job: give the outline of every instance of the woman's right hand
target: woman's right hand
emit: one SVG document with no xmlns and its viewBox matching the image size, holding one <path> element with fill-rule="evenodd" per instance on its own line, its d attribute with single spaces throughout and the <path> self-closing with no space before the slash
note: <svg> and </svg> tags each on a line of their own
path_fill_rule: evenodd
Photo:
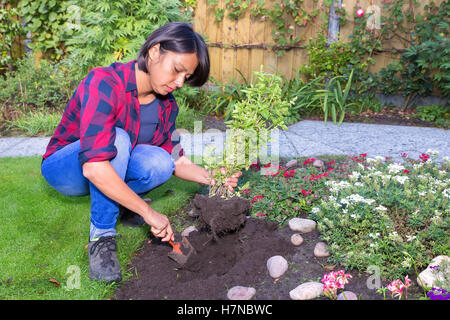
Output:
<svg viewBox="0 0 450 320">
<path fill-rule="evenodd" d="M 170 224 L 170 222 L 166 215 L 160 213 L 154 210 L 149 207 L 150 211 L 144 218 L 144 220 L 147 224 L 151 226 L 150 230 L 156 237 L 160 237 L 162 241 L 167 241 L 171 240 L 174 241 L 174 234 Z"/>
</svg>

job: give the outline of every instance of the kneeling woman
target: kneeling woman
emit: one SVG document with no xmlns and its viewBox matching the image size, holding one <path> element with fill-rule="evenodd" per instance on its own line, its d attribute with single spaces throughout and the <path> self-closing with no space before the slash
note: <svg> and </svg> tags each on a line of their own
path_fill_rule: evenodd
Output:
<svg viewBox="0 0 450 320">
<path fill-rule="evenodd" d="M 167 216 L 152 209 L 142 197 L 151 190 L 167 181 L 173 174 L 179 178 L 204 184 L 210 184 L 209 172 L 186 158 L 179 143 L 172 140 L 178 108 L 172 92 L 186 84 L 193 86 L 201 86 L 208 80 L 210 67 L 208 50 L 202 37 L 187 23 L 175 22 L 162 26 L 150 35 L 141 49 L 136 60 L 125 63 L 113 63 L 108 67 L 93 68 L 78 86 L 67 106 L 43 157 L 41 171 L 48 184 L 61 193 L 68 196 L 82 196 L 91 194 L 91 210 L 89 244 L 89 275 L 91 279 L 112 282 L 121 281 L 121 269 L 116 255 L 115 226 L 121 211 L 122 216 L 137 225 L 145 223 L 151 226 L 151 232 L 163 241 L 174 240 L 174 234 Z M 226 182 L 231 189 L 236 186 L 240 171 Z"/>
</svg>

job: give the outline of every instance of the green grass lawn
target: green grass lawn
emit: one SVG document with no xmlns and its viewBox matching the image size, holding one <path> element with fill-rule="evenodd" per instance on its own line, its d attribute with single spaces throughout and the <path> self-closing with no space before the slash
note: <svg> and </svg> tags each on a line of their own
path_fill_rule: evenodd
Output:
<svg viewBox="0 0 450 320">
<path fill-rule="evenodd" d="M 49 186 L 40 174 L 41 157 L 37 157 L 9 158 L 0 158 L 1 173 L 0 180 L 0 299 L 106 299 L 111 296 L 115 286 L 88 280 L 88 254 L 87 249 L 90 220 L 90 197 L 67 197 L 60 194 Z M 152 206 L 155 210 L 168 215 L 172 222 L 172 226 L 177 230 L 177 219 L 174 219 L 175 214 L 199 188 L 198 184 L 184 181 L 173 176 L 168 182 L 148 194 L 153 200 Z M 130 228 L 117 224 L 117 232 L 123 236 L 118 239 L 118 254 L 124 279 L 130 276 L 133 271 L 126 268 L 149 231 L 149 227 Z M 79 271 L 79 290 L 75 281 Z M 167 193 L 168 188 L 175 193 Z"/>
</svg>

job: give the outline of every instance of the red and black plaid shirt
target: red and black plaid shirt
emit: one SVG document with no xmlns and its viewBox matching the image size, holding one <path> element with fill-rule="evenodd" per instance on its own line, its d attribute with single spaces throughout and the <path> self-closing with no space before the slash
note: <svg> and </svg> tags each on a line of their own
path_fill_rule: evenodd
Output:
<svg viewBox="0 0 450 320">
<path fill-rule="evenodd" d="M 94 68 L 89 73 L 80 83 L 67 105 L 61 120 L 54 133 L 43 157 L 45 159 L 58 150 L 71 143 L 80 140 L 81 144 L 81 149 L 79 153 L 79 159 L 81 167 L 85 162 L 94 162 L 111 160 L 116 156 L 117 151 L 114 145 L 115 137 L 115 127 L 122 128 L 128 133 L 133 149 L 137 142 L 140 126 L 140 116 L 135 73 L 135 60 L 125 63 L 114 63 L 107 67 Z M 175 99 L 171 93 L 162 98 L 159 107 L 159 123 L 150 144 L 161 147 L 175 158 L 181 156 L 185 153 L 177 141 L 172 141 L 172 135 L 175 130 L 175 121 L 179 110 Z M 173 151 L 175 146 L 177 151 Z"/>
</svg>

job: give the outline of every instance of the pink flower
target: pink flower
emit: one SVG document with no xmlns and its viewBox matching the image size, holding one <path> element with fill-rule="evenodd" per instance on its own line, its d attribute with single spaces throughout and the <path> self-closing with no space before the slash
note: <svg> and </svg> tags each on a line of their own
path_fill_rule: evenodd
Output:
<svg viewBox="0 0 450 320">
<path fill-rule="evenodd" d="M 333 271 L 329 273 L 324 275 L 321 281 L 325 284 L 324 285 L 323 291 L 325 295 L 331 299 L 337 299 L 337 289 L 344 289 L 345 284 L 349 284 L 349 279 L 350 279 L 354 278 L 349 274 L 345 274 L 345 270 L 342 270 L 338 271 Z"/>
<path fill-rule="evenodd" d="M 387 287 L 390 292 L 392 297 L 397 297 L 400 299 L 406 299 L 407 297 L 407 288 L 411 285 L 411 281 L 408 277 L 408 275 L 407 274 L 404 280 L 405 282 L 404 284 L 401 280 L 397 279 L 391 282 Z"/>
</svg>

